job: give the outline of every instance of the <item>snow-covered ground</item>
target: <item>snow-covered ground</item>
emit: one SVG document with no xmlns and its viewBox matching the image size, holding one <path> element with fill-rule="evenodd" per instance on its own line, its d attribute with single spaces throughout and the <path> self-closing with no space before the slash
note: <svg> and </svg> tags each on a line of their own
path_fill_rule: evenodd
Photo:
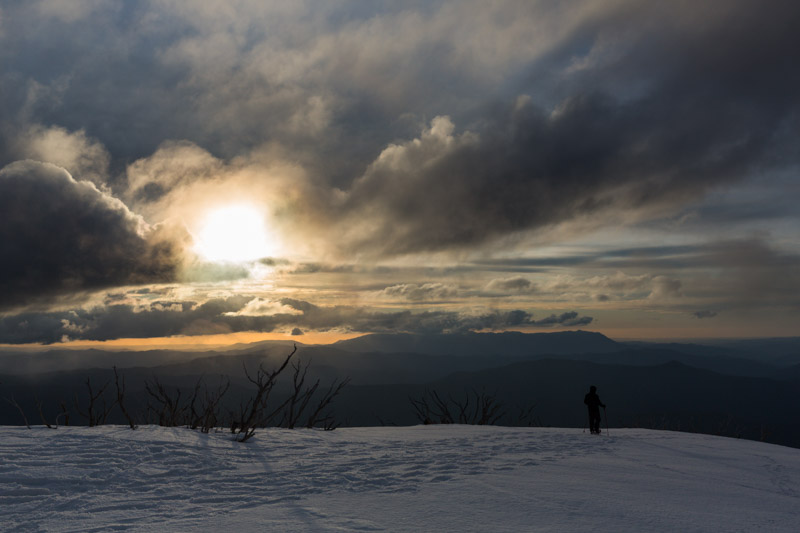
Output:
<svg viewBox="0 0 800 533">
<path fill-rule="evenodd" d="M 613 430 L 610 436 L 594 436 L 576 429 L 427 426 L 395 428 L 341 428 L 333 432 L 270 429 L 259 432 L 250 443 L 233 443 L 225 432 L 207 435 L 180 428 L 142 427 L 135 431 L 117 425 L 97 428 L 63 427 L 59 429 L 0 427 L 0 531 L 11 531 L 339 531 L 800 531 L 800 450 L 747 441 L 692 434 L 638 430 Z"/>
</svg>

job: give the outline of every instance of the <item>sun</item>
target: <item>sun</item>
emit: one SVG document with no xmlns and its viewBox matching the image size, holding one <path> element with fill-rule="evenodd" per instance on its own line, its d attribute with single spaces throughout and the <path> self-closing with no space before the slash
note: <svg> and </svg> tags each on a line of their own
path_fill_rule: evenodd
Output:
<svg viewBox="0 0 800 533">
<path fill-rule="evenodd" d="M 270 240 L 266 228 L 265 218 L 261 211 L 252 205 L 230 205 L 211 210 L 204 217 L 198 231 L 195 235 L 195 252 L 208 261 L 221 262 L 245 262 L 273 255 L 276 251 L 276 244 L 274 240 Z"/>
</svg>

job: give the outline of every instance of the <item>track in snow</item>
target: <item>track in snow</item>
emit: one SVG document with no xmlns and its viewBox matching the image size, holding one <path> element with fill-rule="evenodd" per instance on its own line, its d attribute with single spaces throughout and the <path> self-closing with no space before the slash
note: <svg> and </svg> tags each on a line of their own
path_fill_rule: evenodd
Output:
<svg viewBox="0 0 800 533">
<path fill-rule="evenodd" d="M 615 430 L 611 436 L 595 436 L 572 429 L 437 426 L 396 428 L 341 428 L 333 432 L 271 429 L 260 431 L 251 443 L 234 443 L 226 432 L 207 435 L 181 428 L 144 427 L 134 431 L 116 425 L 96 428 L 0 428 L 0 529 L 23 531 L 191 530 L 210 527 L 309 531 L 326 530 L 413 530 L 507 531 L 561 529 L 636 531 L 679 529 L 686 531 L 752 530 L 755 526 L 795 532 L 800 513 L 800 450 L 709 436 L 641 430 Z"/>
</svg>

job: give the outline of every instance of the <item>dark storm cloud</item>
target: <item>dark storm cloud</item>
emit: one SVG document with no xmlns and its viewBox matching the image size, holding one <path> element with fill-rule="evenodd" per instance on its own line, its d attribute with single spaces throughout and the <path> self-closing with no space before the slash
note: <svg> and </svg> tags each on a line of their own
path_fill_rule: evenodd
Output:
<svg viewBox="0 0 800 533">
<path fill-rule="evenodd" d="M 706 310 L 700 310 L 702 311 L 697 311 L 691 314 L 696 318 L 699 319 L 711 318 L 716 317 L 718 313 L 714 311 Z"/>
<path fill-rule="evenodd" d="M 85 291 L 110 286 L 162 282 L 174 279 L 180 260 L 179 242 L 164 229 L 150 228 L 120 202 L 97 188 L 89 182 L 77 182 L 64 170 L 56 166 L 30 161 L 21 161 L 0 169 L 0 296 L 0 308 L 6 308 L 56 294 Z"/>
<path fill-rule="evenodd" d="M 756 165 L 768 165 L 776 147 L 788 139 L 774 139 L 794 109 L 787 102 L 783 112 L 761 117 L 754 112 L 751 120 L 736 120 L 707 110 L 708 102 L 694 102 L 692 108 L 678 113 L 669 105 L 686 106 L 684 102 L 668 102 L 663 95 L 644 102 L 623 102 L 597 94 L 573 98 L 554 116 L 530 107 L 510 113 L 507 121 L 482 130 L 479 138 L 453 136 L 436 123 L 418 141 L 387 149 L 354 188 L 343 209 L 349 225 L 356 225 L 358 217 L 373 221 L 375 229 L 355 241 L 355 248 L 374 248 L 386 255 L 474 244 L 509 233 L 564 222 L 580 216 L 608 214 L 610 210 L 630 210 L 667 207 L 703 193 L 714 185 L 746 176 Z M 723 124 L 719 129 L 710 129 L 709 124 Z M 799 133 L 794 127 L 792 139 Z"/>
<path fill-rule="evenodd" d="M 791 21 L 800 18 L 800 3 L 779 2 L 768 10 L 756 2 L 728 2 L 715 5 L 714 13 L 698 7 L 699 20 L 692 20 L 688 8 L 635 6 L 626 14 L 612 10 L 585 25 L 574 35 L 594 44 L 581 69 L 565 78 L 560 88 L 567 96 L 551 110 L 532 101 L 517 101 L 514 105 L 489 107 L 472 134 L 459 134 L 447 119 L 437 118 L 418 140 L 388 147 L 356 184 L 342 210 L 351 226 L 361 218 L 374 221 L 374 230 L 354 234 L 355 248 L 372 247 L 384 255 L 471 245 L 521 230 L 541 228 L 587 215 L 614 215 L 628 211 L 672 208 L 703 194 L 713 186 L 734 181 L 764 170 L 798 162 L 796 145 L 800 137 L 800 65 L 791 50 L 800 49 L 800 36 Z M 603 58 L 603 43 L 619 30 L 621 35 L 610 58 Z M 563 45 L 573 51 L 574 41 Z"/>
<path fill-rule="evenodd" d="M 592 322 L 592 318 L 573 311 L 536 320 L 531 313 L 522 310 L 496 311 L 475 315 L 450 311 L 428 311 L 416 313 L 409 311 L 386 312 L 347 306 L 321 307 L 306 301 L 286 298 L 273 302 L 277 310 L 281 305 L 284 311 L 266 315 L 251 315 L 241 314 L 254 299 L 248 297 L 238 296 L 210 300 L 202 304 L 187 302 L 155 302 L 145 308 L 122 304 L 83 310 L 43 313 L 24 313 L 0 318 L 0 343 L 16 344 L 37 342 L 52 343 L 70 340 L 108 340 L 120 338 L 139 338 L 255 331 L 266 332 L 290 328 L 294 336 L 309 330 L 343 330 L 361 332 L 399 332 L 426 333 L 459 332 L 529 327 L 551 328 L 584 326 Z"/>
<path fill-rule="evenodd" d="M 396 238 L 399 252 L 465 245 L 521 229 L 534 228 L 607 208 L 659 205 L 702 193 L 709 185 L 739 177 L 754 165 L 779 164 L 797 156 L 786 152 L 797 140 L 798 36 L 793 23 L 800 13 L 797 2 L 777 0 L 767 8 L 753 0 L 735 0 L 694 5 L 683 3 L 513 1 L 491 2 L 428 2 L 395 9 L 391 4 L 314 2 L 283 6 L 260 2 L 241 2 L 234 11 L 221 2 L 169 3 L 129 2 L 79 3 L 66 8 L 57 1 L 12 3 L 5 8 L 1 40 L 0 111 L 5 118 L 1 165 L 25 152 L 9 140 L 33 127 L 56 126 L 98 141 L 111 152 L 112 167 L 153 153 L 166 140 L 190 141 L 228 160 L 265 143 L 276 143 L 324 189 L 331 184 L 346 190 L 387 143 L 411 136 L 423 117 L 450 115 L 458 131 L 473 131 L 479 138 L 438 153 L 436 161 L 410 153 L 405 169 L 372 168 L 346 205 L 359 213 L 372 201 L 386 214 L 377 231 L 360 242 L 382 248 L 382 237 Z M 135 191 L 140 199 L 153 200 L 165 193 L 160 184 L 148 184 Z M 407 181 L 409 189 L 398 197 L 389 181 Z M 532 95 L 525 106 L 519 94 Z"/>
</svg>

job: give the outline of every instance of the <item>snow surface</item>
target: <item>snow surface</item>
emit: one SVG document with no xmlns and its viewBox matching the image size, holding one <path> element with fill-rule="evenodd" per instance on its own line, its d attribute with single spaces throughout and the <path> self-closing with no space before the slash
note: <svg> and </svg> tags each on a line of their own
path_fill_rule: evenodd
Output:
<svg viewBox="0 0 800 533">
<path fill-rule="evenodd" d="M 754 442 L 694 434 L 613 428 L 610 435 L 593 436 L 578 429 L 429 426 L 386 428 L 342 428 L 332 431 L 266 429 L 248 443 L 233 442 L 227 433 L 205 434 L 181 428 L 103 426 L 98 428 L 64 427 L 57 429 L 0 427 L 0 529 L 6 531 L 296 531 L 796 531 L 800 530 L 800 450 Z"/>
</svg>

